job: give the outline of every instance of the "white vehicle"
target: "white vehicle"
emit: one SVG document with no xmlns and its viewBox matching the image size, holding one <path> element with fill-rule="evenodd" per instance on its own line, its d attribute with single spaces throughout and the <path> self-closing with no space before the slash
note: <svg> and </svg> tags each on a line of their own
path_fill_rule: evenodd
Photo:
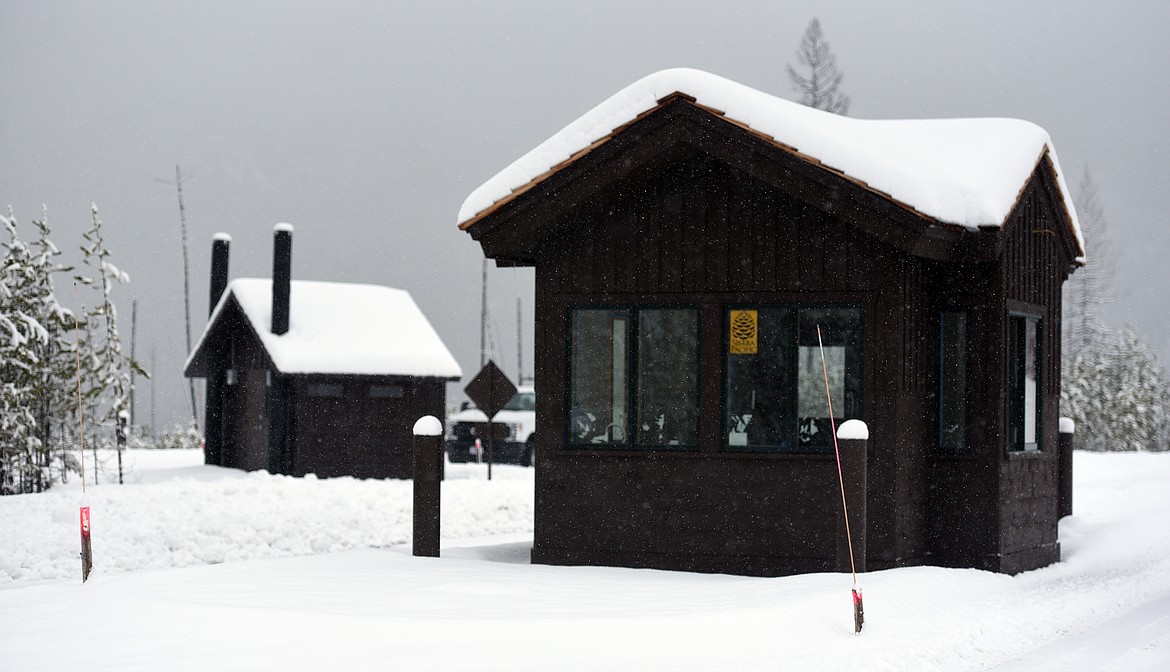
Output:
<svg viewBox="0 0 1170 672">
<path fill-rule="evenodd" d="M 534 388 L 530 386 L 521 386 L 514 397 L 493 417 L 491 425 L 494 431 L 493 462 L 530 466 L 534 465 L 534 437 L 536 413 Z M 446 447 L 448 458 L 451 462 L 464 462 L 487 461 L 488 439 L 488 421 L 486 413 L 471 406 L 448 417 Z M 477 450 L 476 439 L 481 441 Z"/>
</svg>

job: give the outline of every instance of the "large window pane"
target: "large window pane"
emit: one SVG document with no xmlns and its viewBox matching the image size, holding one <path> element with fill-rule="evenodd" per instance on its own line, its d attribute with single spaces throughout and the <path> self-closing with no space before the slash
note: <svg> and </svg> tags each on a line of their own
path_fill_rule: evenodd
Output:
<svg viewBox="0 0 1170 672">
<path fill-rule="evenodd" d="M 953 454 L 969 452 L 967 430 L 967 355 L 968 351 L 967 314 L 962 312 L 944 312 L 940 314 L 939 349 L 939 451 Z"/>
<path fill-rule="evenodd" d="M 799 310 L 798 389 L 798 408 L 797 419 L 800 445 L 806 450 L 830 449 L 833 444 L 828 399 L 831 395 L 833 405 L 832 415 L 838 425 L 844 419 L 860 417 L 861 356 L 860 343 L 860 310 L 852 308 L 818 308 Z M 826 371 L 829 395 L 826 394 Z M 822 364 L 821 350 L 822 342 L 824 359 Z"/>
<path fill-rule="evenodd" d="M 727 447 L 731 450 L 755 450 L 779 452 L 821 452 L 831 449 L 832 443 L 824 372 L 827 368 L 835 418 L 861 418 L 861 310 L 856 308 L 807 308 L 763 306 L 731 309 L 728 313 Z M 817 336 L 819 324 L 824 342 L 824 366 Z"/>
<path fill-rule="evenodd" d="M 572 326 L 571 401 L 571 419 L 570 436 L 572 444 L 625 444 L 627 440 L 628 378 L 627 335 L 630 319 L 629 310 L 616 310 L 580 309 L 573 312 Z"/>
<path fill-rule="evenodd" d="M 569 444 L 581 447 L 601 445 L 626 448 L 698 448 L 698 395 L 699 361 L 698 332 L 698 311 L 693 309 L 600 309 L 584 308 L 571 311 L 570 417 Z"/>
<path fill-rule="evenodd" d="M 791 308 L 756 307 L 729 310 L 728 319 L 727 443 L 731 450 L 796 451 L 793 431 L 793 382 L 794 312 Z"/>
<path fill-rule="evenodd" d="M 1024 324 L 1025 336 L 1024 359 L 1024 444 L 1037 444 L 1037 320 L 1026 320 Z"/>
<path fill-rule="evenodd" d="M 641 445 L 698 446 L 698 380 L 699 364 L 697 311 L 684 309 L 646 309 L 638 311 L 638 432 L 637 443 Z"/>
</svg>

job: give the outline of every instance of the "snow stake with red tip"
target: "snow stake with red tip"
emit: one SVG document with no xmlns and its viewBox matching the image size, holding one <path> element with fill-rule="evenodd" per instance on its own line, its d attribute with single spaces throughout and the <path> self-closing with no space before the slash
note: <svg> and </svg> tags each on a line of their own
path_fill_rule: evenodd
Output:
<svg viewBox="0 0 1170 672">
<path fill-rule="evenodd" d="M 853 546 L 850 529 L 841 462 L 832 404 L 829 381 L 821 336 L 820 324 L 817 324 L 818 342 L 822 363 L 831 430 L 837 462 L 842 501 L 844 519 L 850 558 L 852 579 L 852 596 L 854 611 L 855 634 L 861 633 L 864 622 L 864 614 L 861 588 L 857 581 L 856 569 L 853 552 Z"/>
<path fill-rule="evenodd" d="M 81 478 L 83 494 L 79 512 L 80 519 L 82 577 L 83 583 L 87 580 L 92 568 L 91 522 L 90 513 L 85 487 L 85 479 L 86 475 L 85 462 L 83 413 L 79 340 L 79 323 L 75 313 L 75 346 L 78 386 L 79 444 L 81 455 Z M 76 282 L 73 289 L 76 298 Z"/>
</svg>

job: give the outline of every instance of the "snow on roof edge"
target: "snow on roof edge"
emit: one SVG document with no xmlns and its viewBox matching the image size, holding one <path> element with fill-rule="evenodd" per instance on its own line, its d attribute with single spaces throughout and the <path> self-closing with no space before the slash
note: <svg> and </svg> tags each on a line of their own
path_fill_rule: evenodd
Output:
<svg viewBox="0 0 1170 672">
<path fill-rule="evenodd" d="M 260 306 L 250 306 L 256 297 L 245 300 L 243 295 L 264 287 L 267 293 L 261 302 L 270 309 L 271 295 L 271 278 L 236 278 L 231 281 L 213 310 L 200 336 L 182 367 L 185 373 L 203 347 L 212 327 L 219 319 L 231 297 L 235 297 L 248 325 L 276 369 L 285 374 L 376 375 L 427 377 L 456 380 L 462 377 L 462 369 L 429 320 L 407 290 L 372 284 L 293 280 L 290 334 L 273 335 L 265 324 L 257 324 L 258 316 L 267 320 L 267 315 L 253 315 Z M 398 332 L 386 329 L 384 324 L 377 325 L 383 344 L 392 343 L 394 336 L 408 336 L 407 341 L 416 348 L 405 358 L 413 362 L 409 366 L 401 364 L 401 359 L 394 356 L 386 359 L 384 350 L 374 370 L 362 370 L 345 356 L 363 354 L 359 352 L 335 352 L 330 364 L 311 364 L 318 360 L 310 355 L 306 361 L 306 344 L 298 340 L 298 332 L 308 326 L 310 340 L 323 332 L 320 324 L 313 324 L 304 317 L 305 305 L 297 306 L 298 294 L 308 291 L 320 291 L 324 288 L 345 288 L 347 296 L 362 291 L 373 291 L 395 301 L 398 312 L 393 320 Z M 320 352 L 327 341 L 316 346 L 309 341 L 310 352 Z M 356 347 L 364 344 L 356 342 L 349 345 Z M 341 348 L 323 348 L 332 352 Z"/>
<path fill-rule="evenodd" d="M 1083 238 L 1072 200 L 1048 132 L 1034 123 L 1015 119 L 867 120 L 842 117 L 806 107 L 699 70 L 680 68 L 655 72 L 622 89 L 504 168 L 469 194 L 459 210 L 458 223 L 463 230 L 613 136 L 615 132 L 661 105 L 664 100 L 678 93 L 735 124 L 768 138 L 775 144 L 794 151 L 912 211 L 941 223 L 974 228 L 1004 225 L 1036 166 L 1022 164 L 1038 154 L 1027 151 L 1028 159 L 1021 158 L 1028 145 L 1051 155 L 1065 210 L 1079 248 L 1083 251 Z M 987 142 L 965 139 L 973 130 L 997 133 L 999 155 L 1013 149 L 1010 163 L 987 148 Z M 1014 166 L 1011 185 L 999 175 L 1004 164 Z M 937 139 L 948 139 L 960 150 L 948 155 Z M 920 142 L 912 137 L 920 131 L 929 137 Z M 901 155 L 902 161 L 882 160 L 890 155 Z"/>
<path fill-rule="evenodd" d="M 212 327 L 217 321 L 227 302 L 231 293 L 231 281 L 229 281 L 228 287 L 224 290 L 211 313 L 203 329 L 187 357 L 182 368 L 184 374 L 191 365 L 196 355 L 201 349 Z"/>
</svg>

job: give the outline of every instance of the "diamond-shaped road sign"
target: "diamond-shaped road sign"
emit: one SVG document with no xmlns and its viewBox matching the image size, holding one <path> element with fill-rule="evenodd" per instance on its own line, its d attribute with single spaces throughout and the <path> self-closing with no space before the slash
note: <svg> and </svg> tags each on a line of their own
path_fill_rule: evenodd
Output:
<svg viewBox="0 0 1170 672">
<path fill-rule="evenodd" d="M 469 398 L 487 415 L 489 422 L 515 395 L 518 389 L 490 359 L 483 368 L 464 389 Z"/>
</svg>

